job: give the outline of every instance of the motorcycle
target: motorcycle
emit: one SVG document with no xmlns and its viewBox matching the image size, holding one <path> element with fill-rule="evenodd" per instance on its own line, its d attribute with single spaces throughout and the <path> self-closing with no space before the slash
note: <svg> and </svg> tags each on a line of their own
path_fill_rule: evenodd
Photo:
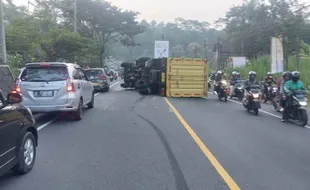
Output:
<svg viewBox="0 0 310 190">
<path fill-rule="evenodd" d="M 234 86 L 235 88 L 234 87 L 234 92 L 231 96 L 230 98 L 233 99 L 231 98 L 236 97 L 241 101 L 243 99 L 244 95 L 244 87 L 241 80 L 240 81 L 238 80 Z"/>
<path fill-rule="evenodd" d="M 308 122 L 307 105 L 307 97 L 306 99 L 307 92 L 303 91 L 297 91 L 292 94 L 293 103 L 292 108 L 288 110 L 288 119 L 292 121 L 294 123 L 301 126 L 306 126 Z"/>
<path fill-rule="evenodd" d="M 269 85 L 267 87 L 267 93 L 264 93 L 262 99 L 264 99 L 264 103 L 267 103 L 268 100 L 272 101 L 272 103 L 275 96 L 276 96 L 277 88 L 277 87 Z"/>
<path fill-rule="evenodd" d="M 261 107 L 260 101 L 261 93 L 260 86 L 256 85 L 250 87 L 249 91 L 245 91 L 245 97 L 244 97 L 242 102 L 245 109 L 246 107 L 247 111 L 251 112 L 255 115 L 257 116 Z"/>
<path fill-rule="evenodd" d="M 224 101 L 227 102 L 227 88 L 228 90 L 227 86 L 227 82 L 226 80 L 222 80 L 218 83 L 217 92 L 216 92 L 220 101 L 223 97 L 224 99 Z"/>
</svg>

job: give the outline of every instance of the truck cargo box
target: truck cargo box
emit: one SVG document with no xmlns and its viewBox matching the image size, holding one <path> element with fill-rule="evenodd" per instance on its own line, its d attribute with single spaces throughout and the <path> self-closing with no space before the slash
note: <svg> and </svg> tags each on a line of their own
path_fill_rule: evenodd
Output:
<svg viewBox="0 0 310 190">
<path fill-rule="evenodd" d="M 169 97 L 207 97 L 208 85 L 207 86 L 208 76 L 208 68 L 207 59 L 178 58 L 168 58 L 166 65 L 166 96 Z"/>
</svg>

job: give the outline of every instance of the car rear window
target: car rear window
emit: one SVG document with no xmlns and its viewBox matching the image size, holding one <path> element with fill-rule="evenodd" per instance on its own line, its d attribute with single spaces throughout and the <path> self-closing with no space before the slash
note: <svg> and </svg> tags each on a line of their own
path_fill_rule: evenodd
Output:
<svg viewBox="0 0 310 190">
<path fill-rule="evenodd" d="M 67 80 L 69 76 L 68 73 L 68 71 L 66 67 L 55 67 L 51 66 L 53 67 L 27 67 L 23 72 L 20 79 L 23 81 L 33 82 L 50 81 L 58 81 Z"/>
<path fill-rule="evenodd" d="M 94 78 L 104 75 L 103 71 L 101 70 L 86 70 L 85 72 L 88 78 L 89 78 L 96 77 Z"/>
</svg>

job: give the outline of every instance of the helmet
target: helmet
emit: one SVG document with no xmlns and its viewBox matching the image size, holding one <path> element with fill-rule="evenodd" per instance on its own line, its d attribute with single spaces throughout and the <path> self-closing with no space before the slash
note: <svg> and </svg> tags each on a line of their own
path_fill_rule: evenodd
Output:
<svg viewBox="0 0 310 190">
<path fill-rule="evenodd" d="M 236 76 L 237 74 L 236 70 L 235 72 L 234 70 L 232 73 L 232 76 Z"/>
<path fill-rule="evenodd" d="M 223 75 L 223 71 L 220 70 L 216 72 L 218 73 L 216 74 Z"/>
<path fill-rule="evenodd" d="M 267 75 L 268 78 L 273 78 L 273 74 L 270 72 L 268 72 Z"/>
<path fill-rule="evenodd" d="M 290 71 L 286 71 L 282 73 L 282 76 L 285 81 L 291 80 L 292 73 Z"/>
<path fill-rule="evenodd" d="M 254 81 L 256 78 L 256 72 L 252 71 L 250 71 L 249 74 L 249 80 Z"/>
<path fill-rule="evenodd" d="M 236 76 L 240 78 L 240 73 L 238 72 L 236 72 Z"/>
<path fill-rule="evenodd" d="M 295 83 L 296 82 L 300 79 L 300 72 L 296 71 L 293 71 L 292 74 L 292 79 Z"/>
</svg>

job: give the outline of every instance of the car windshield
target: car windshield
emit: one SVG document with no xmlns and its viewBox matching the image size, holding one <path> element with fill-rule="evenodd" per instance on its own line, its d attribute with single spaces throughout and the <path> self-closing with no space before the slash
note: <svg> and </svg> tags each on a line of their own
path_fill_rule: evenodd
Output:
<svg viewBox="0 0 310 190">
<path fill-rule="evenodd" d="M 67 80 L 69 76 L 68 73 L 67 68 L 65 67 L 27 67 L 23 72 L 21 76 L 21 80 L 24 81 L 32 82 L 45 81 L 58 81 Z"/>
<path fill-rule="evenodd" d="M 87 77 L 91 79 L 92 78 L 98 78 L 98 77 L 103 75 L 103 71 L 101 70 L 86 70 L 85 72 L 87 76 Z"/>
</svg>

